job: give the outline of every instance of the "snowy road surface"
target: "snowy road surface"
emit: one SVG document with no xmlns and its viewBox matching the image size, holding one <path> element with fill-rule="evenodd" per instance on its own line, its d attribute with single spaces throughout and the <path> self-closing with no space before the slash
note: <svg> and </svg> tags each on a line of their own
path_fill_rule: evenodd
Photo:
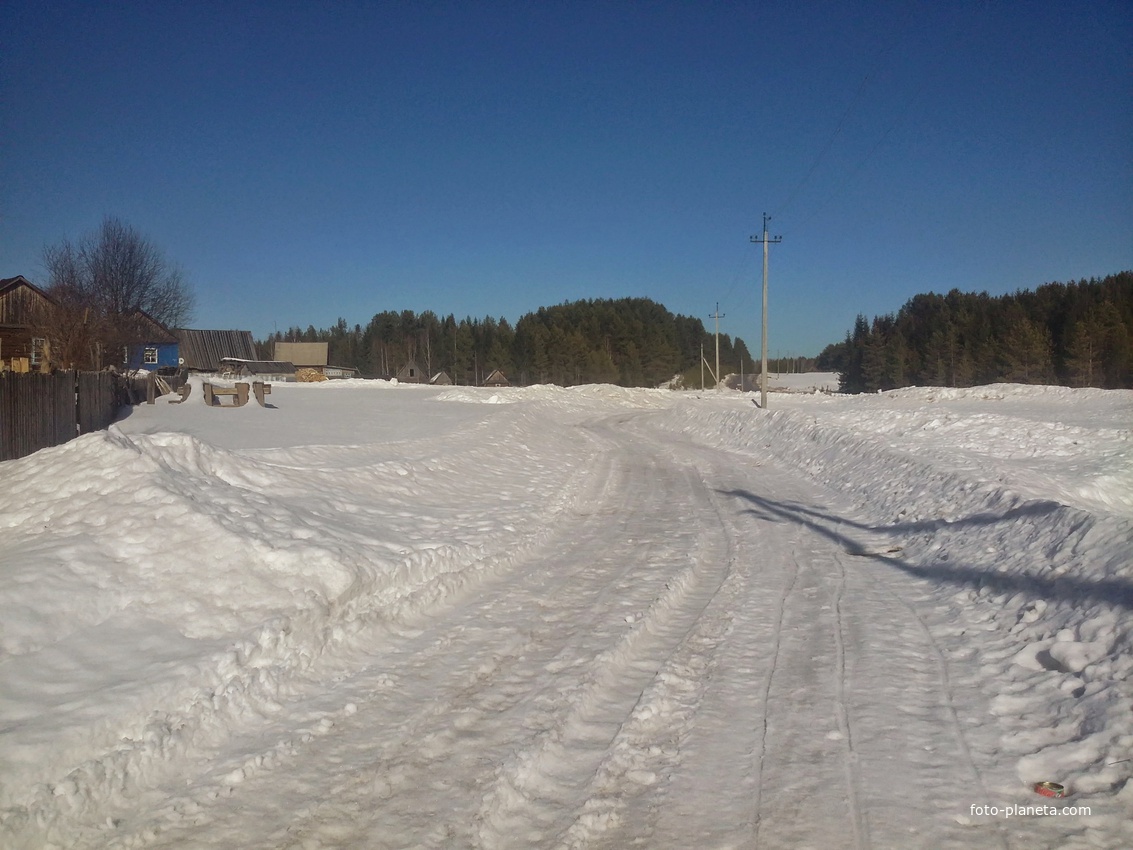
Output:
<svg viewBox="0 0 1133 850">
<path fill-rule="evenodd" d="M 1058 538 L 1100 553 L 1095 569 L 1112 569 L 1130 524 L 1120 515 L 1022 497 L 1010 504 L 952 498 L 946 523 L 919 515 L 927 503 L 908 497 L 886 522 L 876 514 L 892 487 L 934 488 L 923 469 L 898 472 L 892 456 L 877 468 L 889 477 L 839 488 L 836 477 L 801 472 L 769 430 L 736 441 L 735 420 L 769 415 L 714 399 L 675 403 L 656 396 L 518 397 L 513 405 L 474 405 L 454 390 L 448 396 L 402 387 L 385 433 L 400 439 L 363 446 L 346 423 L 340 441 L 249 447 L 267 417 L 297 407 L 314 388 L 282 388 L 276 411 L 193 411 L 206 441 L 217 416 L 234 417 L 213 446 L 166 432 L 179 422 L 169 411 L 139 410 L 91 458 L 132 451 L 147 459 L 151 497 L 213 547 L 179 539 L 182 555 L 152 555 L 73 639 L 107 634 L 116 621 L 129 636 L 160 636 L 157 626 L 137 626 L 140 613 L 173 626 L 176 637 L 145 653 L 149 667 L 121 648 L 113 668 L 131 667 L 117 700 L 106 671 L 87 670 L 52 720 L 62 741 L 55 751 L 23 742 L 22 776 L 36 779 L 33 755 L 56 757 L 37 796 L 6 788 L 0 832 L 20 847 L 462 848 L 1129 847 L 1129 765 L 1109 765 L 1133 744 L 1128 715 L 1128 572 L 1056 592 L 1017 579 L 1004 552 L 1059 558 L 1036 530 L 1053 527 Z M 24 634 L 22 651 L 11 652 L 9 678 L 35 703 L 33 672 L 19 672 L 18 660 L 49 660 L 50 637 Z M 974 813 L 974 806 L 1093 804 L 1090 814 L 1011 818 Z M 1074 774 L 1077 795 L 1055 802 L 1035 796 L 1028 770 Z M 83 558 L 89 526 L 56 533 Z M 241 539 L 262 559 L 258 569 L 241 563 Z M 974 574 L 1004 565 L 1005 586 Z M 125 540 L 115 558 L 142 558 Z"/>
</svg>

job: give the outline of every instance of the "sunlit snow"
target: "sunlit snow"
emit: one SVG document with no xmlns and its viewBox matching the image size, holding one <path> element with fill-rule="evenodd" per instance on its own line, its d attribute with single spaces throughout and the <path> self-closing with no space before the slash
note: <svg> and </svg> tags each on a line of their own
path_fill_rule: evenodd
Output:
<svg viewBox="0 0 1133 850">
<path fill-rule="evenodd" d="M 5 848 L 800 847 L 1133 847 L 1133 392 L 997 385 L 970 389 L 915 388 L 856 398 L 826 393 L 832 376 L 783 376 L 764 411 L 757 393 L 630 390 L 615 387 L 437 388 L 357 381 L 273 386 L 269 408 L 206 409 L 198 384 L 185 404 L 141 405 L 111 428 L 0 466 L 0 846 Z M 1088 814 L 1006 814 L 1008 806 L 1090 807 Z M 1066 786 L 1062 800 L 1036 795 L 1041 780 Z"/>
</svg>

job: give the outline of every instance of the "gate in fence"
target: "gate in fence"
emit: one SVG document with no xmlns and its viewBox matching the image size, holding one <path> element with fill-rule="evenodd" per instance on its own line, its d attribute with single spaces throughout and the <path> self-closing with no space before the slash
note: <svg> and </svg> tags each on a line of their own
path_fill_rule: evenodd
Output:
<svg viewBox="0 0 1133 850">
<path fill-rule="evenodd" d="M 0 462 L 25 456 L 40 449 L 61 444 L 79 435 L 107 428 L 114 419 L 122 403 L 121 377 L 109 372 L 88 372 L 61 371 L 49 374 L 0 372 Z"/>
</svg>

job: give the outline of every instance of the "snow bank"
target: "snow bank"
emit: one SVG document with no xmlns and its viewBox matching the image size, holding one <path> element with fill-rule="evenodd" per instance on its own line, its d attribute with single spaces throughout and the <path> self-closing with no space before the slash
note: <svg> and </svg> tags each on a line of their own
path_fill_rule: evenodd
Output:
<svg viewBox="0 0 1133 850">
<path fill-rule="evenodd" d="M 18 836 L 33 825 L 51 835 L 55 821 L 90 812 L 130 787 L 158 780 L 166 766 L 251 720 L 277 711 L 295 677 L 348 651 L 358 634 L 377 625 L 398 629 L 506 565 L 546 536 L 557 514 L 574 504 L 577 480 L 590 461 L 587 445 L 553 422 L 523 414 L 505 419 L 438 405 L 436 419 L 381 428 L 382 411 L 362 399 L 392 397 L 359 382 L 359 392 L 328 391 L 319 385 L 272 389 L 276 408 L 205 409 L 204 404 L 140 408 L 118 426 L 0 466 L 0 765 L 0 834 Z M 334 422 L 355 445 L 302 444 L 311 429 L 335 433 Z M 162 429 L 170 424 L 188 425 L 213 441 Z M 327 409 L 325 399 L 337 394 L 345 403 Z M 275 448 L 236 449 L 258 440 Z M 415 431 L 422 439 L 383 440 Z"/>
</svg>

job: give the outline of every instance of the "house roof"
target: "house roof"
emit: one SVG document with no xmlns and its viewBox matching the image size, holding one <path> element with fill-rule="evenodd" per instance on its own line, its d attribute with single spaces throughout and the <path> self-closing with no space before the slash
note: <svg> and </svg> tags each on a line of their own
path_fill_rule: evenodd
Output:
<svg viewBox="0 0 1133 850">
<path fill-rule="evenodd" d="M 425 380 L 427 377 L 415 358 L 411 358 L 396 372 L 396 377 L 403 380 L 411 376 L 417 380 Z"/>
<path fill-rule="evenodd" d="M 22 275 L 17 275 L 13 277 L 0 279 L 0 295 L 11 289 L 14 289 L 20 286 L 26 286 L 48 300 L 52 300 L 50 296 L 43 290 L 27 279 Z"/>
<path fill-rule="evenodd" d="M 292 362 L 298 366 L 322 367 L 328 365 L 328 356 L 329 342 L 276 342 L 274 348 L 275 360 Z"/>
<path fill-rule="evenodd" d="M 134 321 L 137 338 L 144 342 L 161 344 L 165 345 L 178 344 L 179 340 L 174 334 L 161 323 L 144 311 L 139 309 L 134 314 Z"/>
<path fill-rule="evenodd" d="M 495 369 L 487 376 L 482 385 L 510 386 L 510 383 L 506 377 L 499 369 Z"/>
<path fill-rule="evenodd" d="M 176 329 L 172 332 L 180 341 L 179 355 L 187 368 L 206 371 L 215 371 L 219 366 L 221 359 L 232 358 L 253 361 L 257 359 L 251 331 L 226 330 Z"/>
<path fill-rule="evenodd" d="M 21 275 L 0 279 L 0 324 L 17 325 L 26 325 L 33 321 L 34 303 L 40 301 L 55 304 L 55 300 L 47 293 Z"/>
</svg>

